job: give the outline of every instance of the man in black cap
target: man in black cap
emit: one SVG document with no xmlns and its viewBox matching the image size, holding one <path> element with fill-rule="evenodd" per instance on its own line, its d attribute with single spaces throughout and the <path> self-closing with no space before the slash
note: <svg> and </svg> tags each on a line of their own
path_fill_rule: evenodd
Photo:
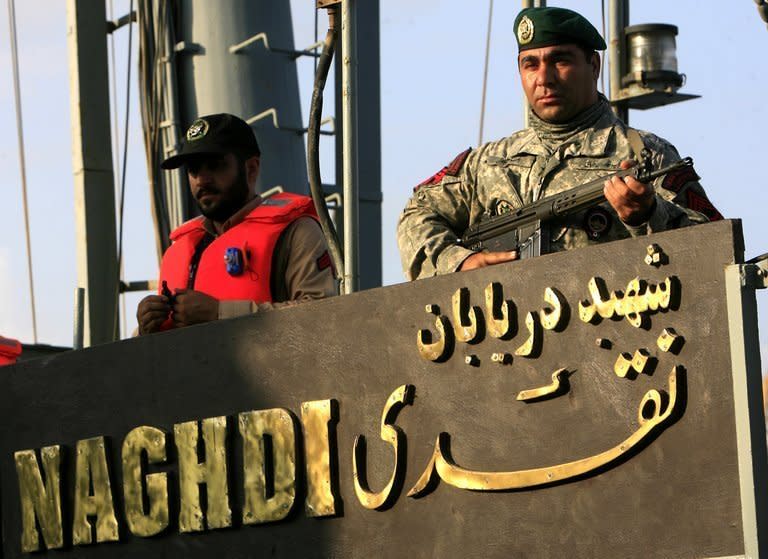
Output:
<svg viewBox="0 0 768 559">
<path fill-rule="evenodd" d="M 166 159 L 161 166 L 165 169 L 186 168 L 191 191 L 202 215 L 185 223 L 171 233 L 172 244 L 163 257 L 160 273 L 160 294 L 145 297 L 138 305 L 137 316 L 139 334 L 237 316 L 334 295 L 338 290 L 324 236 L 318 223 L 311 198 L 287 193 L 276 194 L 264 200 L 254 192 L 260 166 L 260 150 L 250 126 L 232 114 L 215 114 L 197 118 L 188 129 L 179 154 Z"/>
<path fill-rule="evenodd" d="M 462 152 L 446 167 L 416 187 L 415 192 L 402 214 L 398 226 L 398 239 L 405 275 L 411 280 L 429 276 L 477 268 L 518 259 L 518 252 L 475 252 L 457 244 L 459 234 L 483 216 L 501 214 L 633 165 L 647 152 L 655 169 L 681 159 L 672 145 L 650 133 L 633 130 L 615 116 L 606 98 L 596 90 L 601 61 L 597 52 L 607 47 L 595 28 L 579 14 L 565 8 L 524 8 L 515 20 L 514 28 L 519 48 L 518 65 L 522 86 L 530 106 L 530 127 L 501 140 Z M 601 212 L 600 219 L 586 219 L 593 213 L 574 216 L 550 230 L 549 250 L 554 252 L 721 218 L 707 198 L 692 167 L 656 180 L 655 185 L 640 183 L 631 176 L 605 181 L 606 203 L 590 212 Z"/>
</svg>

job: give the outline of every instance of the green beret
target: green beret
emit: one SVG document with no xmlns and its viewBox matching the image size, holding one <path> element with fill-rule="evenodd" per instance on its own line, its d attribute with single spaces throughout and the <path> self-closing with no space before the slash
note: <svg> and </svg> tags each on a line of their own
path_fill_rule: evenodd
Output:
<svg viewBox="0 0 768 559">
<path fill-rule="evenodd" d="M 570 43 L 580 44 L 595 50 L 604 50 L 608 47 L 599 33 L 589 21 L 579 14 L 569 9 L 554 7 L 546 7 L 544 8 L 527 8 L 522 10 L 515 19 L 514 27 L 518 44 L 519 51 L 530 49 Z"/>
</svg>

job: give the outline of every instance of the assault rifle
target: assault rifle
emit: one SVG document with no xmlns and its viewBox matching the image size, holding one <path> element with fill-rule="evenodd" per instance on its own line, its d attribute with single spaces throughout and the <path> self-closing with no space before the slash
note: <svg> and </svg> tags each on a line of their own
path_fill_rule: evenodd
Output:
<svg viewBox="0 0 768 559">
<path fill-rule="evenodd" d="M 647 183 L 673 171 L 692 166 L 694 161 L 688 157 L 654 171 L 649 168 L 649 160 L 637 166 L 602 177 L 559 194 L 549 197 L 500 215 L 485 218 L 466 229 L 459 241 L 460 245 L 473 251 L 500 251 L 517 250 L 520 258 L 528 258 L 549 252 L 549 231 L 548 222 L 575 214 L 584 210 L 590 210 L 585 217 L 586 229 L 592 238 L 597 238 L 611 227 L 611 217 L 604 209 L 594 207 L 605 201 L 603 189 L 605 180 L 614 177 L 634 176 L 640 182 Z"/>
</svg>

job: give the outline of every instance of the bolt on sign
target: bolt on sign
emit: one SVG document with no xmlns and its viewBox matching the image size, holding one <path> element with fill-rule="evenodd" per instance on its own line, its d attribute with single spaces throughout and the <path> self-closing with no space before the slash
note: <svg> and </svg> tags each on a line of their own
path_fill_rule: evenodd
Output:
<svg viewBox="0 0 768 559">
<path fill-rule="evenodd" d="M 14 365 L 0 375 L 0 497 L 4 559 L 31 556 L 146 557 L 370 557 L 756 557 L 766 550 L 766 458 L 754 290 L 765 285 L 764 261 L 744 262 L 739 222 L 721 222 L 364 292 L 277 311 L 140 338 Z"/>
</svg>

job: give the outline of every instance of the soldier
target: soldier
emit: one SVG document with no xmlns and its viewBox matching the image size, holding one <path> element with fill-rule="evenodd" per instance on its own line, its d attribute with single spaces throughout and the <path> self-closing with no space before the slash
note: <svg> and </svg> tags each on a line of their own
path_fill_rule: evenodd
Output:
<svg viewBox="0 0 768 559">
<path fill-rule="evenodd" d="M 633 130 L 615 116 L 606 98 L 596 90 L 601 61 L 598 52 L 607 48 L 598 31 L 580 14 L 564 8 L 529 8 L 521 11 L 514 23 L 519 48 L 518 65 L 522 86 L 530 106 L 530 127 L 498 141 L 464 151 L 438 173 L 418 185 L 399 219 L 398 240 L 405 276 L 411 280 L 463 270 L 468 270 L 517 259 L 517 252 L 474 252 L 458 245 L 458 235 L 484 215 L 497 215 L 631 166 L 644 155 L 649 153 L 654 169 L 681 159 L 674 146 L 651 133 Z M 646 234 L 722 218 L 706 196 L 692 167 L 658 178 L 653 185 L 640 183 L 631 176 L 605 181 L 606 202 L 590 213 L 590 220 L 583 213 L 558 224 L 550 229 L 550 251 L 559 251 L 617 239 Z"/>
<path fill-rule="evenodd" d="M 146 297 L 138 304 L 137 317 L 139 335 L 162 330 L 253 313 L 337 294 L 337 285 L 323 233 L 318 223 L 311 198 L 287 193 L 277 194 L 264 200 L 254 192 L 260 166 L 260 150 L 250 125 L 232 114 L 215 114 L 198 118 L 188 129 L 180 153 L 165 160 L 161 165 L 165 170 L 185 166 L 191 191 L 203 215 L 186 222 L 171 233 L 172 244 L 163 256 L 160 273 L 160 293 Z"/>
</svg>

